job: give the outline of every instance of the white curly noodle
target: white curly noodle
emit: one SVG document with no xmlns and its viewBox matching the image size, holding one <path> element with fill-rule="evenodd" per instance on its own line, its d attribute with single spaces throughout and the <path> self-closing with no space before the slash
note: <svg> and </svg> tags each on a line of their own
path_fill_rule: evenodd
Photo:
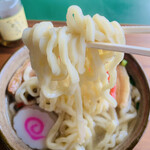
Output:
<svg viewBox="0 0 150 150">
<path fill-rule="evenodd" d="M 35 100 L 39 95 L 39 87 L 37 77 L 32 77 L 22 83 L 21 85 L 17 90 L 15 94 L 15 98 L 16 102 L 22 102 L 27 105 L 29 105 L 37 102 Z M 33 100 L 31 101 L 28 100 L 28 95 L 32 96 L 33 98 Z"/>
<path fill-rule="evenodd" d="M 90 150 L 102 148 L 103 149 L 107 149 L 112 148 L 121 142 L 128 133 L 128 121 L 125 123 L 121 121 L 116 111 L 117 103 L 115 99 L 110 94 L 110 90 L 116 83 L 117 74 L 116 73 L 116 68 L 123 58 L 125 54 L 121 53 L 99 50 L 95 50 L 86 48 L 86 42 L 91 42 L 95 41 L 112 43 L 125 44 L 125 39 L 123 31 L 120 25 L 116 21 L 110 22 L 104 17 L 97 14 L 92 17 L 88 15 L 84 16 L 81 9 L 77 6 L 72 6 L 68 8 L 67 17 L 67 26 L 57 28 L 50 22 L 42 22 L 33 26 L 33 28 L 26 29 L 23 34 L 23 40 L 26 46 L 29 48 L 32 67 L 36 73 L 37 77 L 34 82 L 40 88 L 39 95 L 39 106 L 44 109 L 50 112 L 53 111 L 58 114 L 58 119 L 48 134 L 46 142 L 48 148 L 54 150 L 86 150 L 84 149 Z M 96 127 L 105 132 L 104 138 L 98 142 L 96 146 L 93 146 L 93 137 L 97 135 L 95 129 Z M 26 82 L 18 89 L 22 91 L 26 88 L 32 96 L 33 94 L 26 85 L 31 83 Z M 119 132 L 123 132 L 123 137 L 119 137 Z M 108 81 L 107 70 L 110 75 L 110 80 Z M 21 96 L 22 101 L 26 102 L 25 98 Z M 127 129 L 122 129 L 123 126 L 119 124 L 125 125 Z M 113 141 L 114 137 L 117 137 L 117 141 Z M 16 99 L 21 98 L 17 98 L 18 94 L 16 94 Z M 131 120 L 136 116 L 132 116 Z M 129 120 L 128 116 L 125 120 Z M 20 93 L 22 92 L 18 91 L 16 92 Z M 126 111 L 127 114 L 130 111 Z"/>
</svg>

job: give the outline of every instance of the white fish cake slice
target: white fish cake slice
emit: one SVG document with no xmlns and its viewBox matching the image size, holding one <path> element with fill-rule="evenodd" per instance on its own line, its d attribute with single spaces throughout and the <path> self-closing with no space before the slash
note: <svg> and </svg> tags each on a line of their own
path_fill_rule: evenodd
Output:
<svg viewBox="0 0 150 150">
<path fill-rule="evenodd" d="M 41 149 L 46 148 L 46 138 L 55 121 L 54 120 L 52 117 L 50 117 L 48 113 L 44 112 L 39 109 L 35 109 L 35 107 L 26 107 L 22 109 L 21 109 L 14 118 L 13 123 L 14 129 L 15 129 L 17 134 L 19 138 L 21 138 L 24 143 L 28 145 L 32 148 Z"/>
</svg>

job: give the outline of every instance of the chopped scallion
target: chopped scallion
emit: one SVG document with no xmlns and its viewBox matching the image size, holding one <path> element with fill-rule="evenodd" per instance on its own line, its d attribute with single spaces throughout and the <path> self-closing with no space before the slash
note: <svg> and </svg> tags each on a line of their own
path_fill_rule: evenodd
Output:
<svg viewBox="0 0 150 150">
<path fill-rule="evenodd" d="M 121 65 L 125 67 L 127 64 L 128 63 L 127 60 L 123 59 L 121 62 Z"/>
<path fill-rule="evenodd" d="M 129 75 L 130 81 L 130 82 L 134 87 L 136 85 L 134 80 L 131 75 L 130 77 Z"/>
<path fill-rule="evenodd" d="M 136 104 L 136 108 L 138 111 L 139 107 L 139 102 L 137 102 Z"/>
</svg>

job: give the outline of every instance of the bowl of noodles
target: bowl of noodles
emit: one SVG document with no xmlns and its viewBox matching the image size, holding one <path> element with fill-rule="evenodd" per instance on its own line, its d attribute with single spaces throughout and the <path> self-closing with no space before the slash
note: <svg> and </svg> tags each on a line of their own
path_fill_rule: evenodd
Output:
<svg viewBox="0 0 150 150">
<path fill-rule="evenodd" d="M 23 41 L 25 45 L 11 57 L 3 68 L 0 75 L 0 108 L 1 112 L 0 115 L 1 137 L 10 149 L 17 149 L 21 150 L 26 149 L 75 150 L 92 150 L 131 149 L 137 144 L 147 125 L 150 105 L 150 93 L 148 81 L 141 67 L 132 55 L 116 52 L 103 50 L 99 49 L 95 50 L 86 47 L 86 42 L 98 41 L 102 42 L 111 43 L 125 44 L 125 39 L 123 31 L 120 25 L 116 21 L 110 22 L 104 17 L 97 14 L 92 17 L 88 15 L 84 16 L 81 9 L 77 6 L 72 6 L 68 8 L 67 17 L 67 26 L 61 27 L 54 27 L 51 22 L 42 22 L 35 25 L 31 28 L 26 29 L 23 34 Z"/>
</svg>

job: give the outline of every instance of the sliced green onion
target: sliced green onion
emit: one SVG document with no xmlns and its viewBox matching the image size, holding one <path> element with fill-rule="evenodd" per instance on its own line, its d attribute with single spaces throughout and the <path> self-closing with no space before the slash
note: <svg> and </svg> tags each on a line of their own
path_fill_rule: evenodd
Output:
<svg viewBox="0 0 150 150">
<path fill-rule="evenodd" d="M 121 62 L 121 65 L 125 67 L 127 64 L 128 63 L 127 60 L 123 59 Z"/>
<path fill-rule="evenodd" d="M 130 82 L 134 87 L 136 85 L 134 79 L 133 80 L 132 76 L 129 75 Z"/>
<path fill-rule="evenodd" d="M 140 103 L 138 101 L 136 104 L 136 108 L 138 111 Z"/>
</svg>

